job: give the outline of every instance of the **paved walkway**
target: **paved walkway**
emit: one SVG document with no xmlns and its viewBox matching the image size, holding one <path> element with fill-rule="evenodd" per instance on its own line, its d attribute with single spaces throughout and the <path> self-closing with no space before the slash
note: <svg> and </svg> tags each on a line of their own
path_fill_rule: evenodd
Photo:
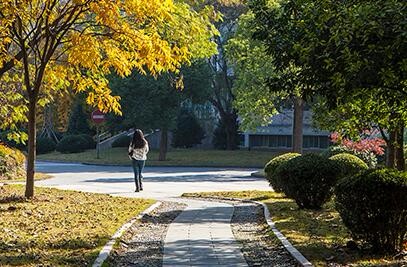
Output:
<svg viewBox="0 0 407 267">
<path fill-rule="evenodd" d="M 223 203 L 191 200 L 179 198 L 182 193 L 187 192 L 219 191 L 232 190 L 268 190 L 269 186 L 266 180 L 249 176 L 255 169 L 214 168 L 146 167 L 144 174 L 144 192 L 134 193 L 134 184 L 133 173 L 130 167 L 96 166 L 88 165 L 39 162 L 36 170 L 51 174 L 54 178 L 37 182 L 36 185 L 66 189 L 108 194 L 117 196 L 149 198 L 183 202 L 189 206 L 170 226 L 165 240 L 163 266 L 247 266 L 238 244 L 235 240 L 231 230 L 230 222 L 233 212 L 233 206 Z"/>
<path fill-rule="evenodd" d="M 248 266 L 233 235 L 230 224 L 233 213 L 233 206 L 225 203 L 201 201 L 188 200 L 188 206 L 174 221 L 169 227 L 165 241 L 164 250 L 163 267 L 181 266 Z"/>
</svg>

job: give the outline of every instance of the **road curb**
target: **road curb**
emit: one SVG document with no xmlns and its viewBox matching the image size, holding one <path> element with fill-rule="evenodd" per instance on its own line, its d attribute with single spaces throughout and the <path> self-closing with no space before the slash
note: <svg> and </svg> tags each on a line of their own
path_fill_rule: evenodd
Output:
<svg viewBox="0 0 407 267">
<path fill-rule="evenodd" d="M 101 267 L 109 255 L 113 248 L 114 244 L 115 244 L 117 239 L 121 237 L 123 233 L 131 227 L 135 221 L 142 219 L 143 216 L 150 213 L 151 212 L 162 204 L 163 203 L 159 201 L 149 207 L 126 223 L 121 226 L 112 236 L 110 239 L 104 246 L 101 250 L 98 256 L 95 260 L 92 266 L 93 267 Z"/>
<path fill-rule="evenodd" d="M 269 227 L 270 227 L 275 236 L 278 238 L 285 248 L 297 261 L 301 266 L 308 267 L 313 267 L 312 263 L 303 256 L 287 239 L 276 227 L 274 222 L 272 221 L 269 209 L 268 209 L 267 205 L 261 202 L 245 199 L 233 198 L 211 197 L 208 199 L 214 199 L 234 201 L 238 201 L 246 203 L 252 203 L 263 206 L 263 214 Z M 193 198 L 195 197 L 190 197 Z"/>
</svg>

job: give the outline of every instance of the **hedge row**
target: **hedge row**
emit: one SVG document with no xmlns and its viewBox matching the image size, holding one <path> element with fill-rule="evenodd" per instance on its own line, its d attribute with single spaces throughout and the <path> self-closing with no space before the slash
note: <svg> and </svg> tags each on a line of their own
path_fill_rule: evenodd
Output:
<svg viewBox="0 0 407 267">
<path fill-rule="evenodd" d="M 334 154 L 327 158 L 322 155 L 312 154 L 301 155 L 290 153 L 272 159 L 265 167 L 266 176 L 274 190 L 283 192 L 288 197 L 293 198 L 300 208 L 319 209 L 335 194 L 335 203 L 338 211 L 344 223 L 351 232 L 354 239 L 369 245 L 376 251 L 391 252 L 402 249 L 404 243 L 406 239 L 407 227 L 407 173 L 388 169 L 368 169 L 368 165 L 362 160 L 354 155 L 344 153 Z"/>
</svg>

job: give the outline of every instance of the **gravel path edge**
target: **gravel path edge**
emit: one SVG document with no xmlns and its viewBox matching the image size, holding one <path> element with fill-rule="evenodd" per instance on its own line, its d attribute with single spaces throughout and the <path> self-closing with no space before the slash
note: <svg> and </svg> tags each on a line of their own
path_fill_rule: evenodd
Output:
<svg viewBox="0 0 407 267">
<path fill-rule="evenodd" d="M 266 204 L 262 203 L 262 202 L 245 199 L 235 198 L 210 197 L 211 199 L 215 199 L 231 201 L 237 201 L 249 203 L 252 203 L 263 206 L 263 214 L 268 225 L 277 238 L 278 238 L 285 248 L 294 258 L 301 266 L 308 267 L 313 267 L 312 263 L 303 256 L 287 239 L 276 227 L 274 222 L 272 221 L 270 212 Z"/>
<path fill-rule="evenodd" d="M 162 203 L 163 202 L 158 201 L 130 220 L 124 224 L 112 235 L 110 239 L 104 246 L 101 250 L 98 256 L 95 260 L 92 266 L 93 267 L 101 267 L 109 255 L 113 248 L 113 246 L 116 242 L 116 240 L 122 236 L 124 232 L 130 228 L 136 220 L 138 220 L 142 219 L 145 215 L 150 213 L 155 209 L 159 207 Z"/>
</svg>

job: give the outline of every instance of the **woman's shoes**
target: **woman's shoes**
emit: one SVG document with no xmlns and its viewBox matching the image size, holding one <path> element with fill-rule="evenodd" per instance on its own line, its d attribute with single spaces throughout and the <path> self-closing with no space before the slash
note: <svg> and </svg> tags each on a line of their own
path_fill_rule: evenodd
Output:
<svg viewBox="0 0 407 267">
<path fill-rule="evenodd" d="M 138 192 L 141 191 L 138 189 L 135 190 L 135 192 Z M 141 189 L 141 190 L 143 190 Z"/>
</svg>

